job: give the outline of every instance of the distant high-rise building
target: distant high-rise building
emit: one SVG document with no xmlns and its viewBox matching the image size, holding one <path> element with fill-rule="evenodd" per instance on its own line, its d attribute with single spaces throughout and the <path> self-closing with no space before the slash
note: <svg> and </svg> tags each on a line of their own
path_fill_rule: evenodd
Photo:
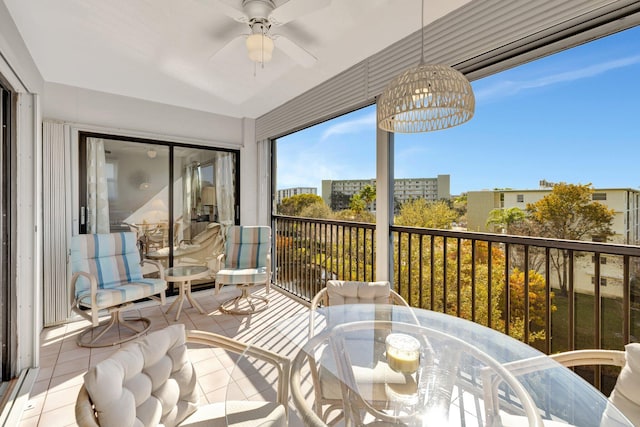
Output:
<svg viewBox="0 0 640 427">
<path fill-rule="evenodd" d="M 294 188 L 290 188 L 277 190 L 276 200 L 276 204 L 280 204 L 284 198 L 285 198 L 300 194 L 310 194 L 317 195 L 317 188 L 313 187 L 296 187 Z"/>
<path fill-rule="evenodd" d="M 394 197 L 396 206 L 411 200 L 420 198 L 432 201 L 444 199 L 450 199 L 450 175 L 439 175 L 434 178 L 403 178 L 394 180 Z M 322 180 L 322 197 L 325 202 L 334 211 L 348 209 L 351 197 L 359 192 L 367 185 L 376 186 L 376 179 L 365 179 L 363 180 Z M 375 201 L 370 209 L 375 211 Z"/>
</svg>

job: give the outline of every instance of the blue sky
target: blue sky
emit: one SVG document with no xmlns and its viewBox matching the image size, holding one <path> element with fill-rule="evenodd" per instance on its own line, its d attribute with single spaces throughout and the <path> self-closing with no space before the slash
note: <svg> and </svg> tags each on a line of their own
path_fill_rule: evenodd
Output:
<svg viewBox="0 0 640 427">
<path fill-rule="evenodd" d="M 451 178 L 451 194 L 459 194 L 466 191 L 508 187 L 525 189 L 538 188 L 539 180 L 585 184 L 591 183 L 598 188 L 640 188 L 640 49 L 640 26 L 471 83 L 477 100 L 475 115 L 471 121 L 452 129 L 420 134 L 395 134 L 395 178 L 434 177 L 439 174 L 449 174 Z M 277 149 L 278 160 L 277 189 L 304 186 L 317 187 L 320 195 L 322 179 L 366 179 L 375 177 L 375 107 L 371 106 L 279 139 Z"/>
</svg>

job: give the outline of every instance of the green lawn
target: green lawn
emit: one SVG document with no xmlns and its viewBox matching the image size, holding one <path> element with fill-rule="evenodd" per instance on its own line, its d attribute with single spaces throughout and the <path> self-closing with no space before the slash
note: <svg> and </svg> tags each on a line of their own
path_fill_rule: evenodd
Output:
<svg viewBox="0 0 640 427">
<path fill-rule="evenodd" d="M 623 330 L 623 320 L 622 299 L 602 298 L 602 306 L 601 310 L 602 324 L 601 338 L 602 348 L 615 349 L 623 349 L 624 345 Z M 594 348 L 598 347 L 594 341 L 594 296 L 585 294 L 576 294 L 575 309 L 575 333 L 575 349 Z M 552 352 L 565 351 L 569 349 L 568 342 L 568 297 L 556 294 L 554 301 L 557 309 L 552 315 Z"/>
<path fill-rule="evenodd" d="M 602 323 L 601 340 L 603 349 L 624 349 L 622 299 L 602 298 L 602 307 L 601 311 Z M 593 295 L 577 294 L 575 306 L 575 332 L 575 349 L 599 348 L 594 341 L 594 299 Z M 556 295 L 554 302 L 558 310 L 552 314 L 552 353 L 569 350 L 568 339 L 568 297 Z M 601 390 L 607 395 L 612 389 L 619 372 L 617 368 L 605 367 L 602 371 L 601 379 L 602 383 Z M 576 372 L 592 384 L 595 372 L 593 367 L 576 368 Z"/>
</svg>

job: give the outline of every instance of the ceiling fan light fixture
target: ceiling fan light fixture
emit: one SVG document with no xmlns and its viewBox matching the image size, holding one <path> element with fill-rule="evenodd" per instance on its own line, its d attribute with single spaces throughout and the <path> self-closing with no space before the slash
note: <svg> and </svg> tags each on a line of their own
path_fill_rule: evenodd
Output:
<svg viewBox="0 0 640 427">
<path fill-rule="evenodd" d="M 259 63 L 266 63 L 271 60 L 274 47 L 274 42 L 269 36 L 259 33 L 255 33 L 248 36 L 246 40 L 246 45 L 249 57 L 253 61 Z"/>
</svg>

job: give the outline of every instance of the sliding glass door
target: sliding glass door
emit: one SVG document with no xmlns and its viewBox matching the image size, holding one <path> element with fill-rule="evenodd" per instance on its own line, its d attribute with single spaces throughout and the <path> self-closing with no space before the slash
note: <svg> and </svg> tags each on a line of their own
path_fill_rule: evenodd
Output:
<svg viewBox="0 0 640 427">
<path fill-rule="evenodd" d="M 216 272 L 216 258 L 223 250 L 224 236 L 227 228 L 235 223 L 238 216 L 238 151 L 188 146 L 173 143 L 86 133 L 80 136 L 80 186 L 79 197 L 80 233 L 105 233 L 121 231 L 136 231 L 142 257 L 160 261 L 166 267 L 177 265 L 205 265 Z M 148 268 L 144 273 L 153 274 L 153 268 Z"/>
<path fill-rule="evenodd" d="M 0 336 L 1 345 L 0 358 L 2 381 L 10 380 L 12 371 L 11 364 L 14 345 L 10 340 L 13 335 L 11 325 L 14 289 L 10 279 L 10 247 L 11 213 L 10 206 L 11 172 L 11 124 L 12 94 L 0 84 Z"/>
</svg>

